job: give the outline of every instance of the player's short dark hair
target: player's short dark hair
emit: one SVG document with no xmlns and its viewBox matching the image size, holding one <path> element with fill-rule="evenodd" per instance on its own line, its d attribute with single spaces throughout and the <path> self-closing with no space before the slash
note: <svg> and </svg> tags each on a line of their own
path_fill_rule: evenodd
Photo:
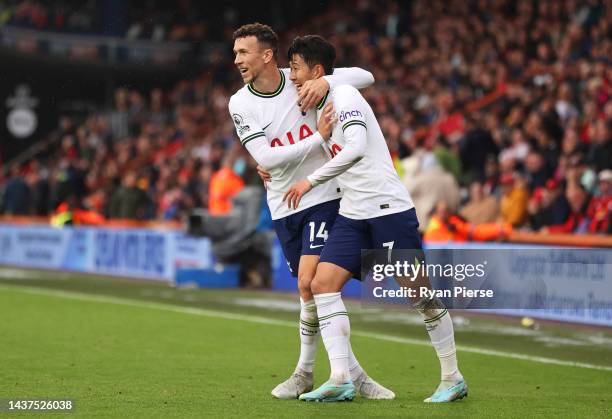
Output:
<svg viewBox="0 0 612 419">
<path fill-rule="evenodd" d="M 332 74 L 334 69 L 334 64 L 336 57 L 335 47 L 329 42 L 319 35 L 307 35 L 303 36 L 299 36 L 294 39 L 288 51 L 288 58 L 291 62 L 294 54 L 300 55 L 311 69 L 314 65 L 318 64 L 322 65 L 326 75 Z"/>
<path fill-rule="evenodd" d="M 251 36 L 255 36 L 260 44 L 268 48 L 272 49 L 273 53 L 274 59 L 278 61 L 278 36 L 270 26 L 256 22 L 257 23 L 247 24 L 242 26 L 233 33 L 233 40 Z"/>
</svg>

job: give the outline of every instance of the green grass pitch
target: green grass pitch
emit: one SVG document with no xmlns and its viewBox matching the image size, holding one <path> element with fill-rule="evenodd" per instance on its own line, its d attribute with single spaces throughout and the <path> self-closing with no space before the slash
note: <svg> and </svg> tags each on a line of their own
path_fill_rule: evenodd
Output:
<svg viewBox="0 0 612 419">
<path fill-rule="evenodd" d="M 550 364 L 459 350 L 460 365 L 470 387 L 469 398 L 447 405 L 427 405 L 421 401 L 436 388 L 440 367 L 431 346 L 406 342 L 428 339 L 424 329 L 415 322 L 402 322 L 403 313 L 370 313 L 353 302 L 353 349 L 370 376 L 397 392 L 396 401 L 370 401 L 356 398 L 354 402 L 325 404 L 274 400 L 269 391 L 290 373 L 297 359 L 299 344 L 297 326 L 291 327 L 298 313 L 291 309 L 297 296 L 245 291 L 178 290 L 160 284 L 29 271 L 5 270 L 0 281 L 0 399 L 74 399 L 76 407 L 72 414 L 27 414 L 33 417 L 127 417 L 294 418 L 489 417 L 609 417 L 612 413 L 612 338 L 609 331 L 578 329 L 550 325 L 533 334 L 503 320 L 473 318 L 468 326 L 456 328 L 458 345 L 599 365 L 602 369 Z M 317 385 L 327 379 L 329 366 L 321 343 L 315 375 Z M 375 338 L 374 334 L 402 337 L 397 342 Z"/>
</svg>

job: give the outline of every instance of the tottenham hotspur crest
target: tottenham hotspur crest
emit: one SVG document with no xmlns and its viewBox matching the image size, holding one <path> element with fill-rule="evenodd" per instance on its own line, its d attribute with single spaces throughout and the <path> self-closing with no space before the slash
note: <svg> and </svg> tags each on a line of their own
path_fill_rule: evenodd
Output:
<svg viewBox="0 0 612 419">
<path fill-rule="evenodd" d="M 244 125 L 244 121 L 241 115 L 237 114 L 233 114 L 232 117 L 238 131 L 239 135 L 242 135 L 250 130 L 250 126 L 248 125 Z"/>
</svg>

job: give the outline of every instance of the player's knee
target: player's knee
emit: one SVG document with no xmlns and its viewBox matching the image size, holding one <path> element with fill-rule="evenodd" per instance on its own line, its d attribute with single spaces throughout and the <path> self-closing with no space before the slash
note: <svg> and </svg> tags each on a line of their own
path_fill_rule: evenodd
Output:
<svg viewBox="0 0 612 419">
<path fill-rule="evenodd" d="M 330 292 L 335 292 L 332 288 L 330 283 L 323 277 L 319 275 L 315 275 L 310 285 L 310 288 L 313 294 L 320 294 Z"/>
<path fill-rule="evenodd" d="M 313 279 L 313 274 L 298 274 L 298 287 L 301 297 L 305 299 L 309 299 L 313 297 L 312 296 L 311 286 Z"/>
<path fill-rule="evenodd" d="M 298 287 L 301 291 L 303 289 L 310 290 L 310 287 L 313 280 L 314 275 L 310 273 L 304 274 L 303 275 L 302 273 L 298 275 Z"/>
</svg>

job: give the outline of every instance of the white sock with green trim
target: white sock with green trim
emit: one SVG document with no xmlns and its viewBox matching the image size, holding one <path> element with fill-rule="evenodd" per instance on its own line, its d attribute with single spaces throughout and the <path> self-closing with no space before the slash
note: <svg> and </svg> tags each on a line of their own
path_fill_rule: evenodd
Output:
<svg viewBox="0 0 612 419">
<path fill-rule="evenodd" d="M 317 310 L 314 299 L 306 301 L 300 298 L 301 306 L 299 326 L 300 334 L 300 355 L 296 369 L 301 370 L 305 372 L 312 373 L 313 371 L 319 338 L 319 330 Z"/>
<path fill-rule="evenodd" d="M 424 319 L 426 328 L 429 334 L 431 342 L 435 349 L 440 362 L 441 370 L 441 381 L 456 381 L 463 378 L 458 368 L 454 335 L 454 329 L 450 314 L 446 309 L 437 308 L 423 311 L 419 311 Z"/>
<path fill-rule="evenodd" d="M 345 383 L 350 381 L 349 362 L 349 354 L 350 324 L 347 312 L 341 297 L 340 291 L 333 293 L 314 294 L 319 321 L 319 326 L 322 338 L 326 348 L 330 362 L 331 372 L 331 381 L 337 384 Z"/>
</svg>

